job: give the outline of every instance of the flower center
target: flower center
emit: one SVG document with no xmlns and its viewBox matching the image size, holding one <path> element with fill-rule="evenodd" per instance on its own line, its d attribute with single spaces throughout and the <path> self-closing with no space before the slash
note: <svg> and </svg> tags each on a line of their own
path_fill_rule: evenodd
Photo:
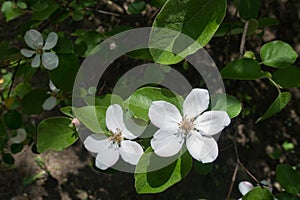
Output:
<svg viewBox="0 0 300 200">
<path fill-rule="evenodd" d="M 108 139 L 114 144 L 118 144 L 116 145 L 120 146 L 120 143 L 123 141 L 124 137 L 123 137 L 120 129 L 117 129 L 117 133 L 116 131 L 115 133 L 110 130 L 109 132 L 111 135 Z"/>
<path fill-rule="evenodd" d="M 194 129 L 194 118 L 187 118 L 185 115 L 180 123 L 178 123 L 179 127 L 184 133 L 186 135 L 191 131 Z"/>
<path fill-rule="evenodd" d="M 39 43 L 41 44 L 38 44 L 35 48 L 36 53 L 38 54 L 42 54 L 43 52 L 43 44 Z"/>
</svg>

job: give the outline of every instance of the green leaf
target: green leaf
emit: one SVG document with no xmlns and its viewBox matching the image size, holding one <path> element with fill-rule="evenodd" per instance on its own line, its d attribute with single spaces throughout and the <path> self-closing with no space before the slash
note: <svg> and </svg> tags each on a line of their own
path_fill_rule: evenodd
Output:
<svg viewBox="0 0 300 200">
<path fill-rule="evenodd" d="M 128 12 L 132 14 L 138 14 L 142 12 L 145 8 L 146 7 L 146 3 L 143 1 L 137 1 L 128 5 Z"/>
<path fill-rule="evenodd" d="M 47 98 L 48 96 L 47 91 L 43 89 L 35 89 L 25 95 L 22 101 L 22 109 L 25 114 L 37 114 L 43 111 L 42 105 Z"/>
<path fill-rule="evenodd" d="M 11 165 L 15 162 L 15 160 L 12 156 L 11 154 L 7 153 L 6 153 L 2 155 L 2 158 L 5 163 Z"/>
<path fill-rule="evenodd" d="M 223 78 L 241 80 L 254 80 L 258 79 L 271 77 L 271 74 L 267 72 L 262 71 L 259 64 L 256 60 L 248 58 L 242 58 L 235 60 L 226 65 L 221 71 L 221 74 Z"/>
<path fill-rule="evenodd" d="M 278 19 L 266 17 L 261 17 L 263 18 L 259 18 L 258 23 L 258 28 L 262 28 L 275 25 L 278 25 L 279 23 Z"/>
<path fill-rule="evenodd" d="M 274 200 L 274 198 L 270 191 L 266 188 L 257 187 L 253 189 L 246 194 L 242 199 L 245 200 Z"/>
<path fill-rule="evenodd" d="M 16 4 L 11 1 L 6 1 L 2 4 L 1 11 L 4 15 L 6 19 L 7 22 L 12 20 L 18 17 L 23 14 L 24 14 L 17 6 Z"/>
<path fill-rule="evenodd" d="M 134 117 L 139 118 L 145 121 L 149 121 L 148 112 L 149 109 L 151 105 L 152 101 L 158 101 L 160 100 L 169 102 L 173 104 L 180 110 L 183 102 L 183 98 L 182 97 L 175 94 L 171 91 L 167 89 L 162 88 L 150 87 L 143 87 L 143 88 L 136 90 L 124 103 L 130 111 L 132 111 L 134 115 Z"/>
<path fill-rule="evenodd" d="M 291 166 L 284 164 L 278 164 L 276 168 L 276 178 L 279 183 L 280 183 L 281 187 L 285 189 L 286 192 L 296 195 L 296 194 L 300 194 L 300 173 L 299 173 L 292 168 Z"/>
<path fill-rule="evenodd" d="M 156 7 L 159 8 L 163 6 L 165 4 L 167 0 L 151 0 L 151 5 Z"/>
<path fill-rule="evenodd" d="M 42 153 L 48 150 L 51 150 L 60 151 L 68 147 L 74 143 L 78 138 L 75 130 L 71 125 L 70 127 L 71 121 L 71 119 L 64 117 L 51 117 L 53 118 L 48 118 L 44 120 L 38 125 L 37 132 L 37 149 L 39 153 Z"/>
<path fill-rule="evenodd" d="M 299 87 L 300 85 L 300 68 L 296 66 L 288 66 L 290 67 L 278 69 L 273 75 L 273 80 L 282 87 L 284 88 L 288 88 Z"/>
<path fill-rule="evenodd" d="M 148 148 L 142 156 L 139 161 L 136 167 L 135 180 L 135 186 L 136 190 L 139 194 L 152 193 L 158 193 L 163 191 L 167 189 L 176 183 L 180 181 L 186 176 L 187 176 L 190 171 L 192 167 L 192 159 L 188 153 L 186 152 L 174 162 L 163 168 L 156 171 L 146 172 L 144 171 L 153 165 L 158 165 L 158 163 L 164 163 L 166 158 L 159 157 L 155 154 L 151 148 Z M 138 173 L 136 172 L 145 172 L 143 173 Z"/>
<path fill-rule="evenodd" d="M 39 0 L 31 7 L 34 12 L 33 12 L 32 16 L 32 20 L 36 20 L 41 21 L 48 19 L 57 9 L 58 11 L 59 6 L 56 1 L 52 0 Z"/>
<path fill-rule="evenodd" d="M 123 101 L 123 100 L 120 96 L 113 94 L 105 94 L 107 95 L 100 96 L 96 96 L 94 100 L 96 100 L 93 102 L 92 100 L 94 99 L 90 96 L 87 96 L 84 98 L 85 102 L 89 105 L 93 105 L 97 106 L 106 107 L 106 108 L 113 104 L 117 104 L 122 105 Z"/>
<path fill-rule="evenodd" d="M 274 41 L 264 44 L 266 45 L 263 45 L 260 51 L 261 58 L 264 64 L 271 67 L 282 68 L 289 66 L 295 62 L 298 56 L 297 54 L 292 47 L 288 44 L 282 41 L 276 40 L 278 41 Z"/>
<path fill-rule="evenodd" d="M 261 0 L 240 0 L 239 7 L 239 12 L 240 16 L 245 20 L 248 20 L 257 18 L 261 3 Z"/>
<path fill-rule="evenodd" d="M 78 57 L 73 54 L 60 54 L 59 57 L 59 64 L 57 68 L 53 70 L 49 71 L 50 78 L 56 87 L 66 92 L 71 92 L 73 88 L 73 86 L 79 67 L 79 62 Z"/>
<path fill-rule="evenodd" d="M 74 117 L 73 114 L 72 107 L 71 106 L 67 106 L 65 107 L 61 107 L 60 110 L 62 113 L 69 117 L 73 118 Z"/>
<path fill-rule="evenodd" d="M 58 38 L 58 41 L 56 45 L 53 50 L 57 53 L 61 54 L 65 54 L 72 53 L 73 49 L 73 44 L 72 40 L 67 37 L 63 36 L 62 36 Z"/>
<path fill-rule="evenodd" d="M 156 62 L 163 64 L 174 64 L 180 62 L 185 57 L 195 52 L 207 44 L 216 32 L 225 15 L 226 9 L 226 0 L 168 0 L 154 20 L 153 27 L 168 28 L 163 30 L 152 29 L 149 46 L 153 46 L 157 49 L 150 49 L 150 52 Z M 192 38 L 188 42 L 187 39 L 178 33 L 182 33 Z M 167 29 L 173 30 L 178 32 L 173 32 Z M 157 48 L 159 47 L 163 50 Z"/>
<path fill-rule="evenodd" d="M 28 93 L 32 90 L 32 88 L 30 84 L 26 82 L 21 82 L 23 83 L 18 83 L 20 84 L 16 85 L 15 90 L 16 91 L 14 91 L 17 96 L 21 98 L 22 98 Z"/>
<path fill-rule="evenodd" d="M 276 194 L 276 199 L 281 200 L 298 200 L 300 199 L 286 192 L 283 192 L 281 193 L 277 195 Z"/>
<path fill-rule="evenodd" d="M 106 115 L 106 109 L 108 108 L 97 106 L 84 106 L 86 107 L 74 108 L 73 106 L 73 110 L 74 114 L 79 120 L 82 123 L 89 129 L 93 132 L 96 133 L 103 133 L 107 130 L 106 127 L 105 119 Z"/>
<path fill-rule="evenodd" d="M 259 118 L 256 122 L 257 123 L 266 119 L 270 117 L 279 112 L 287 105 L 291 98 L 291 93 L 289 92 L 282 92 L 284 93 L 280 93 L 278 97 L 275 100 L 270 106 L 267 111 L 263 114 L 263 116 Z"/>
<path fill-rule="evenodd" d="M 242 109 L 242 106 L 240 102 L 233 96 L 232 96 L 225 94 L 215 94 L 211 96 L 211 110 L 222 110 L 227 112 L 230 118 L 233 118 L 239 115 Z"/>
<path fill-rule="evenodd" d="M 14 110 L 11 110 L 7 111 L 4 115 L 4 121 L 7 127 L 11 129 L 17 129 L 21 127 L 23 123 L 22 117 L 20 113 L 18 111 Z"/>
<path fill-rule="evenodd" d="M 247 22 L 249 22 L 248 25 L 247 35 L 249 35 L 253 34 L 257 31 L 258 25 L 258 21 L 254 19 L 252 19 Z"/>
<path fill-rule="evenodd" d="M 10 149 L 11 149 L 11 153 L 15 154 L 21 152 L 23 148 L 23 144 L 21 143 L 19 144 L 11 144 Z"/>
</svg>

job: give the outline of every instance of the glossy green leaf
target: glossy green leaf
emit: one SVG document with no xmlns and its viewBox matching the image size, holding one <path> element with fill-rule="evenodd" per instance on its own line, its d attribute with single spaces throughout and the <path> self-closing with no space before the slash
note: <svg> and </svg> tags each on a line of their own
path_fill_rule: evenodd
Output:
<svg viewBox="0 0 300 200">
<path fill-rule="evenodd" d="M 60 54 L 59 57 L 59 64 L 57 68 L 53 70 L 49 71 L 50 78 L 54 84 L 57 88 L 67 92 L 71 92 L 73 90 L 73 86 L 79 67 L 79 62 L 78 57 L 73 54 Z"/>
<path fill-rule="evenodd" d="M 107 95 L 100 96 L 96 96 L 93 103 L 93 98 L 91 96 L 87 96 L 84 98 L 85 102 L 89 105 L 93 105 L 97 106 L 106 107 L 106 108 L 113 104 L 117 104 L 121 105 L 123 103 L 123 99 L 119 96 L 114 94 L 105 94 Z"/>
<path fill-rule="evenodd" d="M 180 96 L 175 95 L 173 92 L 167 89 L 158 88 L 154 87 L 144 87 L 142 88 L 137 90 L 124 102 L 126 106 L 129 110 L 133 112 L 134 116 L 134 117 L 139 118 L 145 121 L 149 121 L 148 112 L 149 109 L 151 105 L 152 101 L 158 101 L 160 100 L 169 102 L 173 104 L 180 110 L 181 110 L 181 106 L 183 102 L 183 98 Z"/>
<path fill-rule="evenodd" d="M 157 49 L 150 49 L 150 52 L 156 62 L 164 64 L 174 64 L 180 62 L 185 57 L 195 52 L 207 44 L 216 32 L 225 15 L 226 9 L 226 0 L 168 0 L 154 20 L 153 27 L 167 28 L 164 30 L 159 30 L 155 29 L 151 32 L 149 46 L 153 46 Z M 184 34 L 190 37 L 190 41 L 178 33 Z M 173 32 L 167 29 L 173 30 L 178 32 Z M 157 48 L 157 47 L 162 48 L 162 50 Z"/>
<path fill-rule="evenodd" d="M 7 22 L 12 20 L 18 17 L 23 14 L 25 13 L 23 12 L 18 7 L 17 9 L 17 5 L 11 1 L 6 1 L 2 4 L 1 11 L 4 15 L 6 19 Z"/>
<path fill-rule="evenodd" d="M 286 192 L 296 195 L 296 194 L 300 194 L 300 173 L 299 173 L 292 168 L 291 166 L 284 164 L 278 164 L 276 168 L 276 178 L 279 183 L 280 183 L 281 187 L 285 189 Z"/>
<path fill-rule="evenodd" d="M 278 69 L 273 75 L 273 80 L 282 87 L 284 88 L 288 88 L 299 87 L 300 85 L 300 68 L 296 66 L 289 66 L 289 67 Z"/>
<path fill-rule="evenodd" d="M 43 110 L 42 106 L 44 102 L 48 97 L 47 91 L 43 89 L 35 89 L 25 95 L 22 101 L 22 109 L 25 114 L 37 114 L 43 111 Z"/>
<path fill-rule="evenodd" d="M 42 21 L 48 19 L 59 7 L 59 6 L 56 1 L 52 0 L 39 0 L 31 7 L 34 11 L 32 15 L 32 20 L 37 20 Z"/>
<path fill-rule="evenodd" d="M 65 107 L 61 107 L 60 110 L 62 113 L 69 117 L 73 118 L 74 117 L 73 114 L 72 107 L 71 106 L 67 106 Z"/>
<path fill-rule="evenodd" d="M 258 25 L 258 21 L 254 19 L 252 19 L 248 21 L 248 26 L 247 35 L 249 35 L 253 34 L 257 31 Z"/>
<path fill-rule="evenodd" d="M 242 107 L 241 102 L 240 102 L 233 96 L 232 96 L 225 94 L 215 94 L 211 96 L 211 110 L 222 110 L 227 112 L 230 118 L 233 118 L 239 115 L 242 109 Z"/>
<path fill-rule="evenodd" d="M 226 65 L 221 71 L 221 74 L 223 78 L 227 79 L 246 80 L 254 80 L 258 79 L 271 77 L 271 74 L 267 72 L 263 72 L 260 67 L 259 63 L 256 60 L 248 58 L 242 58 L 235 60 Z"/>
<path fill-rule="evenodd" d="M 241 17 L 245 20 L 255 19 L 257 18 L 261 3 L 261 0 L 240 0 L 239 5 L 239 13 Z"/>
<path fill-rule="evenodd" d="M 282 92 L 284 93 L 280 93 L 278 97 L 275 100 L 270 106 L 267 111 L 263 114 L 263 116 L 259 118 L 256 122 L 256 123 L 264 120 L 270 117 L 279 112 L 287 105 L 291 98 L 291 93 L 289 92 Z"/>
<path fill-rule="evenodd" d="M 246 194 L 242 199 L 243 200 L 274 200 L 274 198 L 270 191 L 266 188 L 257 187 L 253 189 Z"/>
<path fill-rule="evenodd" d="M 138 14 L 142 12 L 145 8 L 146 7 L 146 3 L 143 1 L 136 1 L 128 5 L 128 12 L 132 14 Z"/>
<path fill-rule="evenodd" d="M 78 118 L 81 123 L 82 123 L 89 129 L 93 132 L 96 133 L 102 133 L 106 132 L 106 125 L 105 121 L 106 111 L 107 108 L 98 106 L 84 106 L 86 107 L 74 108 L 73 109 L 74 115 Z"/>
<path fill-rule="evenodd" d="M 274 41 L 264 44 L 266 45 L 263 45 L 260 51 L 261 58 L 264 64 L 271 67 L 282 68 L 289 66 L 295 62 L 298 56 L 297 54 L 292 47 L 288 44 L 282 41 L 276 40 L 278 41 Z"/>
<path fill-rule="evenodd" d="M 60 151 L 70 146 L 71 145 L 78 139 L 77 134 L 73 126 L 70 126 L 71 122 L 71 119 L 64 117 L 51 117 L 53 118 L 48 118 L 44 120 L 38 125 L 37 132 L 37 149 L 39 153 L 42 153 L 48 150 L 51 150 Z"/>
<path fill-rule="evenodd" d="M 135 173 L 135 186 L 136 190 L 139 194 L 152 193 L 158 193 L 163 191 L 167 189 L 187 176 L 190 171 L 192 167 L 192 157 L 186 152 L 174 162 L 165 167 L 158 170 L 149 172 L 141 173 Z M 165 158 L 159 157 L 155 155 L 152 149 L 148 148 L 142 156 L 139 161 L 136 167 L 136 172 L 143 172 L 152 165 L 158 165 L 158 163 L 164 163 Z"/>
<path fill-rule="evenodd" d="M 21 127 L 23 123 L 22 117 L 20 113 L 18 111 L 14 110 L 11 110 L 7 111 L 4 115 L 4 122 L 8 128 L 13 129 L 17 129 Z"/>
</svg>

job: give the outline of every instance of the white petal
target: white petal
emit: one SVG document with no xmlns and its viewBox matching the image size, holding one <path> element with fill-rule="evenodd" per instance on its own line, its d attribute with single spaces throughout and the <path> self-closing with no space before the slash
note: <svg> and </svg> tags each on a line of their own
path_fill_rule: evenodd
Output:
<svg viewBox="0 0 300 200">
<path fill-rule="evenodd" d="M 181 149 L 184 142 L 184 138 L 181 138 L 181 135 L 176 135 L 174 131 L 172 130 L 166 130 L 160 129 L 155 133 L 156 137 L 153 137 L 151 140 L 151 146 L 156 154 L 159 156 L 164 157 L 169 157 L 177 154 Z"/>
<path fill-rule="evenodd" d="M 117 130 L 120 129 L 122 133 L 123 136 L 128 139 L 133 139 L 137 137 L 129 131 L 127 129 L 124 123 L 123 118 L 123 111 L 120 105 L 116 104 L 109 106 L 106 112 L 106 122 L 107 128 L 111 131 L 115 133 L 119 131 Z"/>
<path fill-rule="evenodd" d="M 218 154 L 218 147 L 216 142 L 213 138 L 209 137 L 205 137 L 196 132 L 190 134 L 188 138 L 186 140 L 186 145 L 189 152 L 192 156 L 195 159 L 202 162 L 203 163 L 208 163 L 212 162 L 217 158 Z"/>
<path fill-rule="evenodd" d="M 26 131 L 24 130 L 26 129 L 17 129 L 17 135 L 14 137 L 10 138 L 10 142 L 12 143 L 16 143 L 17 144 L 21 143 L 26 139 L 27 135 Z"/>
<path fill-rule="evenodd" d="M 36 54 L 31 63 L 31 66 L 34 68 L 36 68 L 40 66 L 40 55 L 38 54 Z"/>
<path fill-rule="evenodd" d="M 239 190 L 243 196 L 245 195 L 255 187 L 249 182 L 247 181 L 243 181 L 241 182 L 240 182 L 238 186 Z"/>
<path fill-rule="evenodd" d="M 57 89 L 53 82 L 50 80 L 49 79 L 49 84 L 50 90 L 54 92 L 58 92 L 60 90 L 58 89 Z"/>
<path fill-rule="evenodd" d="M 195 123 L 195 128 L 201 131 L 206 135 L 208 135 L 210 136 L 218 133 L 224 129 L 224 128 L 230 124 L 230 119 L 228 115 L 225 111 L 208 111 L 206 112 L 205 112 L 196 119 L 194 123 Z"/>
<path fill-rule="evenodd" d="M 103 135 L 101 139 L 97 136 L 99 135 L 91 135 L 87 137 L 84 142 L 84 145 L 87 150 L 93 153 L 97 153 L 102 151 L 106 151 L 109 148 L 110 144 L 110 140 L 106 139 L 102 139 L 104 138 Z"/>
<path fill-rule="evenodd" d="M 43 48 L 45 50 L 49 50 L 53 48 L 57 43 L 58 37 L 56 33 L 55 32 L 51 32 L 46 39 L 45 44 Z"/>
<path fill-rule="evenodd" d="M 51 96 L 52 97 L 47 98 L 43 104 L 42 106 L 44 110 L 50 111 L 51 110 L 55 107 L 57 103 L 57 99 L 55 97 Z"/>
<path fill-rule="evenodd" d="M 23 56 L 28 57 L 32 57 L 36 52 L 31 50 L 25 49 L 21 49 L 21 51 L 20 51 Z"/>
<path fill-rule="evenodd" d="M 138 143 L 133 141 L 125 140 L 126 141 L 122 141 L 119 150 L 120 150 L 120 154 L 124 161 L 129 163 L 133 165 L 137 165 L 138 162 L 143 153 L 143 149 L 142 148 Z"/>
<path fill-rule="evenodd" d="M 176 107 L 172 104 L 168 102 L 164 101 L 153 101 L 151 105 L 148 114 L 152 124 L 159 128 L 161 128 L 165 129 L 169 127 L 179 126 L 178 125 L 178 123 L 181 122 L 182 118 L 181 114 L 180 113 Z"/>
<path fill-rule="evenodd" d="M 27 31 L 24 37 L 24 39 L 27 45 L 32 48 L 34 49 L 39 45 L 43 45 L 43 38 L 40 32 L 36 31 L 38 30 L 30 29 L 32 30 Z"/>
<path fill-rule="evenodd" d="M 107 149 L 98 153 L 96 157 L 96 166 L 101 169 L 104 170 L 112 166 L 118 161 L 119 157 L 119 152 L 118 148 L 107 148 Z"/>
<path fill-rule="evenodd" d="M 188 118 L 193 118 L 200 114 L 208 108 L 209 102 L 209 95 L 208 90 L 204 89 L 200 89 L 196 88 L 191 91 L 185 99 L 183 105 L 183 112 L 185 116 L 186 114 Z"/>
<path fill-rule="evenodd" d="M 59 62 L 58 57 L 55 53 L 49 52 L 44 52 L 42 55 L 42 63 L 45 68 L 49 70 L 53 70 L 54 69 L 58 66 Z"/>
</svg>

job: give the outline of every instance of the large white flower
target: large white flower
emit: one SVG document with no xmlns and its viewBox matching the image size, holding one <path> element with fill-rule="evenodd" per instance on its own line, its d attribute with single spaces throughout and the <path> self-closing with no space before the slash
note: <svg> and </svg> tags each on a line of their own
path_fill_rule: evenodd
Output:
<svg viewBox="0 0 300 200">
<path fill-rule="evenodd" d="M 97 153 L 96 160 L 96 166 L 100 169 L 104 170 L 114 165 L 118 161 L 120 154 L 124 161 L 133 165 L 137 164 L 140 158 L 143 153 L 142 147 L 136 142 L 131 140 L 137 137 L 127 129 L 124 123 L 123 118 L 123 113 L 122 109 L 120 105 L 115 104 L 110 106 L 109 106 L 106 112 L 106 126 L 109 131 L 110 135 L 108 138 L 99 140 L 96 135 L 92 135 L 88 136 L 84 142 L 85 147 L 91 152 Z M 124 140 L 128 138 L 130 140 Z"/>
<path fill-rule="evenodd" d="M 34 50 L 22 49 L 21 50 L 21 54 L 25 56 L 26 57 L 32 57 L 35 53 L 35 55 L 30 65 L 34 68 L 39 67 L 41 63 L 41 57 L 42 59 L 42 64 L 46 69 L 50 70 L 54 69 L 58 66 L 59 62 L 58 56 L 55 53 L 51 52 L 46 52 L 47 50 L 51 50 L 57 43 L 58 38 L 57 34 L 53 32 L 49 33 L 49 34 L 44 44 L 44 42 L 43 37 L 39 31 L 32 29 L 28 31 L 27 31 L 24 37 L 24 39 L 27 45 Z"/>
<path fill-rule="evenodd" d="M 228 115 L 225 111 L 209 111 L 202 113 L 208 108 L 209 102 L 209 95 L 207 89 L 193 89 L 188 95 L 184 101 L 183 106 L 183 117 L 177 108 L 173 104 L 163 101 L 154 101 L 149 110 L 149 117 L 151 121 L 159 130 L 154 135 L 151 141 L 151 145 L 157 155 L 163 157 L 169 157 L 178 153 L 186 140 L 186 145 L 189 152 L 193 158 L 204 163 L 212 162 L 217 158 L 218 152 L 218 148 L 217 143 L 213 137 L 215 135 L 222 131 L 224 127 L 228 126 L 230 122 L 230 119 Z"/>
</svg>

